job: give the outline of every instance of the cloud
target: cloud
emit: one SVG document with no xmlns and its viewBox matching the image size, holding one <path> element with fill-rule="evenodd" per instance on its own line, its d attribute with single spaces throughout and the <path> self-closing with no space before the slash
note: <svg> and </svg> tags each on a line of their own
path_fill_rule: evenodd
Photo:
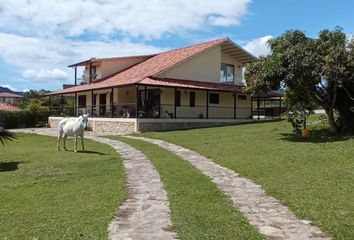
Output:
<svg viewBox="0 0 354 240">
<path fill-rule="evenodd" d="M 18 91 L 16 88 L 11 85 L 7 84 L 6 85 L 2 85 L 2 87 L 10 89 L 12 91 Z"/>
<path fill-rule="evenodd" d="M 354 41 L 354 34 L 347 34 L 347 37 L 349 41 Z"/>
<path fill-rule="evenodd" d="M 163 34 L 168 33 L 174 34 L 190 30 L 200 30 L 204 25 L 227 26 L 232 26 L 240 23 L 240 18 L 246 13 L 251 0 L 202 0 L 198 1 L 182 0 L 152 0 L 148 1 L 134 0 L 59 0 L 54 2 L 46 0 L 1 0 L 0 19 L 0 30 L 13 33 L 30 36 L 45 36 L 52 35 L 79 36 L 85 33 L 97 33 L 106 35 L 115 34 L 131 37 L 160 38 Z"/>
<path fill-rule="evenodd" d="M 57 80 L 61 81 L 64 80 L 64 81 L 68 79 L 68 73 L 60 69 L 56 68 L 47 70 L 42 69 L 38 70 L 28 69 L 23 72 L 22 75 L 24 78 L 28 78 L 36 80 L 44 81 L 51 80 Z"/>
<path fill-rule="evenodd" d="M 126 40 L 116 41 L 90 41 L 70 40 L 62 38 L 56 38 L 24 37 L 13 34 L 0 33 L 0 58 L 7 64 L 16 68 L 19 74 L 23 78 L 19 84 L 26 84 L 25 88 L 43 88 L 43 84 L 52 89 L 60 88 L 63 82 L 73 82 L 73 73 L 72 69 L 67 68 L 68 65 L 74 63 L 93 57 L 105 57 L 147 54 L 159 52 L 165 49 L 143 44 L 133 43 Z"/>
<path fill-rule="evenodd" d="M 268 35 L 266 36 L 265 36 L 255 39 L 252 40 L 243 45 L 243 48 L 250 52 L 251 53 L 256 56 L 265 56 L 270 54 L 271 52 L 271 51 L 268 45 L 268 41 L 274 37 L 269 35 Z"/>
</svg>

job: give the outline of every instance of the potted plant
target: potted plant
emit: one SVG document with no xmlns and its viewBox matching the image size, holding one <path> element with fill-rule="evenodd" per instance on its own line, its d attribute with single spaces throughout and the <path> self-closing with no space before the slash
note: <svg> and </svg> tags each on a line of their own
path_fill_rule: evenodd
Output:
<svg viewBox="0 0 354 240">
<path fill-rule="evenodd" d="M 307 98 L 302 97 L 304 96 L 299 96 L 288 90 L 286 90 L 285 95 L 285 104 L 287 111 L 287 116 L 288 116 L 287 120 L 292 124 L 294 131 L 299 132 L 300 132 L 301 129 L 301 135 L 304 137 L 309 137 L 310 135 L 310 131 L 307 127 L 307 120 L 309 116 L 314 110 L 317 106 L 311 101 Z"/>
</svg>

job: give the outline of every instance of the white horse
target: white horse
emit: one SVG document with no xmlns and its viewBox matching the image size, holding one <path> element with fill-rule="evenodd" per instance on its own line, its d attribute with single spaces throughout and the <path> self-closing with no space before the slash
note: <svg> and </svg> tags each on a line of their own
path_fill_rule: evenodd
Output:
<svg viewBox="0 0 354 240">
<path fill-rule="evenodd" d="M 84 146 L 84 130 L 87 126 L 88 122 L 88 114 L 83 114 L 83 115 L 77 118 L 65 118 L 60 121 L 58 126 L 59 130 L 58 140 L 57 143 L 57 149 L 60 150 L 60 139 L 63 137 L 64 150 L 67 151 L 66 144 L 66 140 L 68 136 L 72 136 L 74 139 L 74 152 L 77 152 L 77 137 L 80 136 L 82 145 L 82 151 L 85 151 Z"/>
</svg>

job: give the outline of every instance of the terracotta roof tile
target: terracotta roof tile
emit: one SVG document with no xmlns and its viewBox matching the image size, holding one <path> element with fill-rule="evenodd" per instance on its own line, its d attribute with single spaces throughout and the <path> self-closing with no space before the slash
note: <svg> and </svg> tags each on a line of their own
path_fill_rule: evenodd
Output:
<svg viewBox="0 0 354 240">
<path fill-rule="evenodd" d="M 18 107 L 4 102 L 0 102 L 0 111 L 20 111 L 20 107 L 19 109 Z"/>
<path fill-rule="evenodd" d="M 201 53 L 206 50 L 210 48 L 228 41 L 228 38 L 219 39 L 182 48 L 177 49 L 164 52 L 150 58 L 144 61 L 121 72 L 117 73 L 105 78 L 95 82 L 78 86 L 73 87 L 53 92 L 47 95 L 52 95 L 69 93 L 113 87 L 118 86 L 130 85 L 139 83 L 143 84 L 144 79 L 155 76 L 160 73 L 181 63 L 187 60 L 191 57 Z"/>
<path fill-rule="evenodd" d="M 5 92 L 1 93 L 0 92 L 0 97 L 8 97 L 19 98 L 23 98 L 23 96 L 16 94 Z"/>
</svg>

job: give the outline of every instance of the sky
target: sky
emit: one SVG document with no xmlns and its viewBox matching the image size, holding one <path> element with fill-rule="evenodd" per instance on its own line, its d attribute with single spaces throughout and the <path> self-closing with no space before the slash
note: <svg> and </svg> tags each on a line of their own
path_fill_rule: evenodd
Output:
<svg viewBox="0 0 354 240">
<path fill-rule="evenodd" d="M 4 86 L 16 91 L 37 90 L 41 89 L 54 90 L 62 88 L 62 84 L 74 84 L 74 70 L 66 66 L 94 57 L 112 57 L 155 53 L 217 38 L 227 37 L 255 55 L 260 56 L 270 54 L 267 41 L 282 34 L 287 30 L 298 29 L 303 31 L 310 37 L 316 37 L 318 32 L 326 28 L 333 29 L 337 26 L 342 27 L 344 32 L 350 35 L 354 34 L 354 0 L 348 0 L 161 0 L 0 0 L 0 86 Z"/>
</svg>

